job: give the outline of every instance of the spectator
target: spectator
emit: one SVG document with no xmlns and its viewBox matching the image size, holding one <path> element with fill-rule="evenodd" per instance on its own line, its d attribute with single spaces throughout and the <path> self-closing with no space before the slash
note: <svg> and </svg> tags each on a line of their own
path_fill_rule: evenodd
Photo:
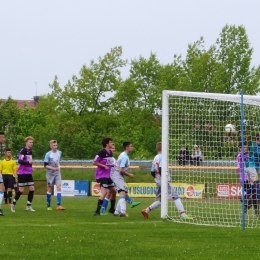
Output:
<svg viewBox="0 0 260 260">
<path fill-rule="evenodd" d="M 182 147 L 177 158 L 179 165 L 181 165 L 185 166 L 187 162 L 188 164 L 190 161 L 190 154 L 188 148 L 185 148 L 185 146 L 182 146 Z"/>
<path fill-rule="evenodd" d="M 193 154 L 192 152 L 191 159 L 191 164 L 196 165 L 194 166 L 199 166 L 201 161 L 203 161 L 202 153 L 197 145 L 194 145 Z"/>
</svg>

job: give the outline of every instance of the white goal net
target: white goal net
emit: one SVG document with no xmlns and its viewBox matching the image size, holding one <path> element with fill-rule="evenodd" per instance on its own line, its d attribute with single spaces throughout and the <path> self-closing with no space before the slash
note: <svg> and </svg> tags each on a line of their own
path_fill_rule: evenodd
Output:
<svg viewBox="0 0 260 260">
<path fill-rule="evenodd" d="M 175 206 L 174 201 L 168 199 L 167 187 L 169 179 L 180 197 L 187 213 L 195 217 L 193 220 L 185 220 L 185 223 L 189 223 L 201 225 L 212 225 L 229 227 L 236 226 L 256 227 L 260 225 L 260 219 L 257 215 L 257 200 L 252 201 L 242 196 L 242 185 L 246 179 L 245 167 L 249 167 L 250 162 L 254 163 L 253 167 L 258 171 L 260 167 L 260 135 L 258 141 L 257 136 L 260 131 L 260 97 L 256 96 L 239 95 L 170 91 L 163 91 L 162 129 L 162 200 L 161 217 L 170 219 L 176 222 L 184 222 Z M 245 179 L 241 181 L 238 169 L 237 157 L 239 152 L 245 157 L 242 173 Z M 246 186 L 245 192 L 250 187 Z M 259 163 L 257 157 L 259 152 Z"/>
</svg>

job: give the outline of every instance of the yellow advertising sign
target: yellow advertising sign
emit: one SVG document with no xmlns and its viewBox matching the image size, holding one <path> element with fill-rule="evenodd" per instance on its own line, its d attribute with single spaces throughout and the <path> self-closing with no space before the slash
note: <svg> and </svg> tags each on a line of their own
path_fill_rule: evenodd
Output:
<svg viewBox="0 0 260 260">
<path fill-rule="evenodd" d="M 178 194 L 181 198 L 186 198 L 195 199 L 202 198 L 204 189 L 204 184 L 199 184 L 179 183 L 172 183 L 173 186 Z M 156 194 L 156 184 L 154 183 L 127 183 L 128 191 L 129 196 L 131 197 L 154 198 Z M 91 188 L 91 192 L 92 196 L 100 196 L 101 193 L 99 184 L 95 182 L 92 182 Z"/>
<path fill-rule="evenodd" d="M 203 194 L 205 186 L 205 184 L 198 184 L 180 183 L 172 183 L 173 186 L 180 197 L 183 198 L 198 199 L 198 198 L 202 199 L 203 198 Z"/>
</svg>

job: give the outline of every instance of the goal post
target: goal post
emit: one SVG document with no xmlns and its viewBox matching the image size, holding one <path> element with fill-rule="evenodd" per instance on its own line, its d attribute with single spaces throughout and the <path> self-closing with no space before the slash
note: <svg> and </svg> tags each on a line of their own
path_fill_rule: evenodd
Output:
<svg viewBox="0 0 260 260">
<path fill-rule="evenodd" d="M 168 141 L 169 131 L 168 133 L 169 127 L 169 114 L 168 91 L 163 91 L 162 104 L 162 155 L 163 153 L 162 160 L 162 164 L 161 185 L 161 192 L 162 190 L 161 197 L 161 218 L 167 218 L 168 210 L 168 191 L 167 187 L 168 183 L 168 153 Z"/>
<path fill-rule="evenodd" d="M 177 223 L 184 221 L 175 207 L 174 201 L 168 199 L 168 184 L 169 180 L 181 199 L 186 212 L 197 218 L 184 222 L 200 225 L 210 225 L 230 227 L 243 225 L 243 221 L 247 227 L 260 226 L 253 207 L 248 209 L 246 216 L 243 212 L 244 200 L 242 194 L 243 188 L 239 176 L 237 163 L 238 147 L 239 142 L 245 141 L 247 143 L 249 156 L 251 147 L 255 141 L 256 134 L 260 132 L 260 96 L 254 96 L 239 94 L 230 94 L 208 93 L 173 91 L 163 91 L 162 98 L 162 151 L 161 214 L 161 218 L 169 218 Z M 244 142 L 240 151 L 243 157 Z M 195 157 L 201 152 L 201 158 Z"/>
</svg>

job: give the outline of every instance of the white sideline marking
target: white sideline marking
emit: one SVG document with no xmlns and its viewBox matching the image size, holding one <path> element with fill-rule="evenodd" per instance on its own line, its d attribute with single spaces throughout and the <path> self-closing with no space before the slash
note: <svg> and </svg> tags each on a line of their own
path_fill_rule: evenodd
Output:
<svg viewBox="0 0 260 260">
<path fill-rule="evenodd" d="M 45 227 L 43 226 L 47 227 L 60 226 L 65 226 L 65 223 L 61 223 L 57 224 L 29 224 L 29 226 L 34 226 Z M 5 224 L 5 226 L 18 226 L 16 227 L 20 226 L 24 226 L 24 224 L 15 223 L 13 224 Z"/>
<path fill-rule="evenodd" d="M 64 226 L 67 225 L 73 226 L 74 225 L 109 225 L 117 225 L 120 223 L 118 222 L 101 222 L 103 223 L 97 222 L 89 222 L 85 221 L 87 222 L 68 223 L 70 224 L 63 223 L 55 224 L 29 224 L 29 226 L 44 227 Z M 145 223 L 149 224 L 156 223 L 160 223 L 164 221 L 151 221 L 143 220 L 145 221 L 129 222 L 122 222 L 125 223 L 129 224 L 142 223 L 142 224 Z M 5 224 L 5 226 L 9 226 L 12 227 L 17 226 L 15 227 L 24 226 L 24 224 L 14 223 L 15 224 L 11 223 L 13 224 Z"/>
<path fill-rule="evenodd" d="M 146 223 L 150 223 L 148 224 L 155 223 L 160 223 L 164 221 L 151 221 L 143 220 L 145 221 L 130 222 L 123 222 L 129 224 L 143 223 L 141 224 Z M 110 222 L 96 223 L 97 222 L 93 223 L 93 222 L 90 224 L 99 224 L 97 225 L 104 224 L 104 225 L 109 224 L 109 225 L 112 224 L 120 224 L 117 222 L 112 222 L 112 223 Z M 87 223 L 89 223 L 88 221 Z"/>
</svg>

